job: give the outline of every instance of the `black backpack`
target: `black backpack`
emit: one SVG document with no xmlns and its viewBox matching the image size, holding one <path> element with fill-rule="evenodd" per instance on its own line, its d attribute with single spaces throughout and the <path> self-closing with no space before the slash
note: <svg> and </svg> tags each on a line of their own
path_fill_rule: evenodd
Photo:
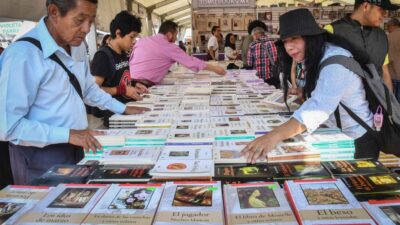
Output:
<svg viewBox="0 0 400 225">
<path fill-rule="evenodd" d="M 358 75 L 362 79 L 366 94 L 366 98 L 369 104 L 369 107 L 372 113 L 376 113 L 380 105 L 381 106 L 383 115 L 383 123 L 380 131 L 376 131 L 370 127 L 352 111 L 348 107 L 341 103 L 340 104 L 355 121 L 376 137 L 380 145 L 381 151 L 398 156 L 400 156 L 400 105 L 393 93 L 390 92 L 379 75 L 374 64 L 366 64 L 363 68 L 354 58 L 337 55 L 328 58 L 321 63 L 320 67 L 320 71 L 325 67 L 331 64 L 339 64 Z M 338 126 L 340 126 L 340 118 L 337 118 Z"/>
</svg>

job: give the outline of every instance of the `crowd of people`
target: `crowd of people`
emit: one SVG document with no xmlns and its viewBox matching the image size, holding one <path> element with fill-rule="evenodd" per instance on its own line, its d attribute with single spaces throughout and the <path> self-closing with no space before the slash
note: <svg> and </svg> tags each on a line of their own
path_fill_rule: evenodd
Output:
<svg viewBox="0 0 400 225">
<path fill-rule="evenodd" d="M 93 136 L 102 132 L 88 130 L 87 111 L 104 119 L 106 125 L 111 114 L 140 114 L 150 109 L 140 107 L 126 106 L 125 103 L 142 99 L 141 95 L 148 92 L 148 88 L 161 82 L 173 64 L 177 62 L 193 71 L 208 70 L 222 76 L 227 73 L 223 67 L 190 56 L 182 42 L 177 46 L 178 24 L 168 20 L 162 23 L 157 34 L 136 40 L 142 29 L 141 19 L 126 11 L 119 12 L 110 23 L 110 35 L 104 38 L 91 63 L 88 62 L 84 40 L 96 16 L 97 0 L 46 0 L 47 15 L 42 18 L 36 27 L 6 49 L 0 56 L 0 139 L 3 145 L 8 147 L 10 156 L 14 184 L 26 184 L 56 164 L 75 164 L 83 158 L 83 151 L 101 149 L 101 145 Z M 279 17 L 280 37 L 277 42 L 270 40 L 266 32 L 266 25 L 257 19 L 248 25 L 248 35 L 244 39 L 240 51 L 236 50 L 236 37 L 231 32 L 225 36 L 225 43 L 222 47 L 221 27 L 213 26 L 207 48 L 210 60 L 218 60 L 219 50 L 223 47 L 226 60 L 237 60 L 240 53 L 245 68 L 256 70 L 259 77 L 269 84 L 276 84 L 278 78 L 274 68 L 278 65 L 284 77 L 283 87 L 284 93 L 297 93 L 305 101 L 289 121 L 251 142 L 242 152 L 251 163 L 264 156 L 281 141 L 305 131 L 312 132 L 326 121 L 338 122 L 334 115 L 337 110 L 343 132 L 355 139 L 356 158 L 368 157 L 377 158 L 381 148 L 374 135 L 353 119 L 342 105 L 351 110 L 369 126 L 374 129 L 374 114 L 368 106 L 364 84 L 358 75 L 337 62 L 320 68 L 323 61 L 337 55 L 356 59 L 359 64 L 373 63 L 388 89 L 394 92 L 399 100 L 400 90 L 400 25 L 397 19 L 389 20 L 389 39 L 380 27 L 388 10 L 398 10 L 397 6 L 391 4 L 389 0 L 356 0 L 353 13 L 321 29 L 308 9 L 296 9 L 285 13 Z"/>
</svg>

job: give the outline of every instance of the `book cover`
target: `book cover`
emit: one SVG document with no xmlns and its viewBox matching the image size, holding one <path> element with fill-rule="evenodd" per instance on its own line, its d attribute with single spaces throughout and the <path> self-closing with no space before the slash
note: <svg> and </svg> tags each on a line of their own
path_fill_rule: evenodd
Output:
<svg viewBox="0 0 400 225">
<path fill-rule="evenodd" d="M 104 225 L 113 224 L 124 225 L 128 224 L 147 225 L 151 225 L 153 221 L 163 190 L 163 184 L 113 184 L 107 191 L 96 205 L 82 224 L 85 225 L 93 224 Z"/>
<path fill-rule="evenodd" d="M 400 193 L 400 177 L 396 174 L 371 174 L 367 175 L 361 175 L 345 177 L 341 178 L 346 185 L 354 194 L 359 195 L 364 195 L 380 193 L 389 193 L 396 194 Z"/>
<path fill-rule="evenodd" d="M 150 171 L 150 175 L 154 176 L 163 177 L 205 177 L 209 176 L 209 177 L 213 176 L 214 168 L 214 164 L 212 160 L 158 160 L 154 168 Z"/>
<path fill-rule="evenodd" d="M 285 225 L 294 225 L 298 224 L 283 191 L 280 187 L 278 183 L 272 182 L 259 182 L 261 183 L 247 184 L 240 184 L 224 185 L 224 201 L 227 224 L 234 225 L 243 224 L 257 224 L 274 225 L 278 224 Z"/>
<path fill-rule="evenodd" d="M 153 165 L 132 165 L 130 166 L 112 166 L 100 167 L 93 172 L 89 179 L 92 183 L 94 181 L 123 182 L 145 182 L 150 181 L 151 177 L 148 172 L 153 168 Z"/>
<path fill-rule="evenodd" d="M 41 176 L 35 179 L 30 182 L 31 185 L 37 185 L 56 186 L 61 183 L 86 183 L 88 178 L 92 172 L 96 169 L 96 165 L 92 166 L 84 165 L 55 165 L 47 171 Z"/>
<path fill-rule="evenodd" d="M 160 157 L 161 160 L 173 160 L 177 159 L 184 160 L 211 160 L 212 158 L 212 146 L 166 146 L 162 151 Z"/>
<path fill-rule="evenodd" d="M 375 220 L 378 225 L 396 225 L 400 224 L 400 200 L 383 200 L 381 201 L 375 201 L 361 202 L 362 206 L 366 209 L 370 216 Z"/>
<path fill-rule="evenodd" d="M 153 146 L 145 146 L 141 147 L 130 147 L 120 148 L 106 149 L 102 156 L 99 160 L 101 164 L 106 165 L 124 165 L 147 164 L 155 164 L 160 154 L 163 147 Z"/>
<path fill-rule="evenodd" d="M 300 179 L 309 178 L 330 178 L 331 176 L 329 172 L 322 166 L 320 162 L 291 162 L 289 163 L 276 163 L 268 164 L 268 168 L 270 172 L 275 180 Z"/>
<path fill-rule="evenodd" d="M 372 160 L 347 160 L 345 161 L 338 161 L 324 162 L 322 163 L 325 168 L 334 176 L 336 177 L 341 176 L 362 175 L 369 174 L 386 174 L 391 172 L 384 166 L 380 162 Z"/>
<path fill-rule="evenodd" d="M 238 148 L 222 149 L 214 148 L 213 151 L 213 155 L 214 161 L 216 164 L 225 163 L 245 163 L 247 162 L 247 158 L 246 156 L 242 156 L 241 153 L 240 153 L 243 148 Z M 258 158 L 257 163 L 261 163 L 266 162 L 266 158 L 264 159 L 259 159 Z"/>
<path fill-rule="evenodd" d="M 65 184 L 61 184 L 55 188 L 44 198 L 35 205 L 30 211 L 20 218 L 17 224 L 30 225 L 53 224 L 66 224 L 71 225 L 73 224 L 80 225 L 90 211 L 108 188 L 108 185 Z"/>
<path fill-rule="evenodd" d="M 368 214 L 344 184 L 341 180 L 331 179 L 322 179 L 320 180 L 302 180 L 286 181 L 284 186 L 297 219 L 300 224 L 306 225 L 329 224 L 375 224 Z"/>
<path fill-rule="evenodd" d="M 220 182 L 213 181 L 215 182 L 167 182 L 157 211 L 155 220 L 153 224 L 156 225 L 170 225 L 175 224 L 186 225 L 199 224 L 222 225 L 224 224 L 224 215 L 221 186 Z"/>
<path fill-rule="evenodd" d="M 213 179 L 216 180 L 231 182 L 240 182 L 261 181 L 266 181 L 272 179 L 272 176 L 268 169 L 267 164 L 220 164 L 215 166 L 215 170 Z"/>
<path fill-rule="evenodd" d="M 301 144 L 283 144 L 279 145 L 274 149 L 267 154 L 267 158 L 269 162 L 278 161 L 303 161 L 307 159 L 315 160 L 319 161 L 320 157 L 320 152 L 316 149 L 306 144 L 299 143 Z"/>
<path fill-rule="evenodd" d="M 10 185 L 0 191 L 0 224 L 6 225 L 10 225 L 15 223 L 18 219 L 34 206 L 36 203 L 42 199 L 49 193 L 50 189 L 49 187 L 41 186 L 30 186 L 14 185 Z"/>
</svg>

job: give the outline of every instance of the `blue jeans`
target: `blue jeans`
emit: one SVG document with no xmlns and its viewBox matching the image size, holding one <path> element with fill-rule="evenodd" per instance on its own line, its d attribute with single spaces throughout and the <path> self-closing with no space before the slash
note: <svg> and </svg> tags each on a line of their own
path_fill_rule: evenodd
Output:
<svg viewBox="0 0 400 225">
<path fill-rule="evenodd" d="M 393 84 L 393 87 L 394 93 L 396 97 L 398 102 L 400 103 L 400 80 L 392 80 Z"/>
</svg>

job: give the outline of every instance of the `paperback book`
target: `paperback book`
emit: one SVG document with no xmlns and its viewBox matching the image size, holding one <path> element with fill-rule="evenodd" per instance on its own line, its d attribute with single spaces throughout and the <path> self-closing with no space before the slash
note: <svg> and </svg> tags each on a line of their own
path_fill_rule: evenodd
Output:
<svg viewBox="0 0 400 225">
<path fill-rule="evenodd" d="M 154 225 L 171 225 L 175 224 L 184 225 L 206 224 L 213 225 L 224 225 L 224 211 L 223 206 L 221 185 L 220 182 L 214 181 L 210 181 L 208 182 L 167 182 L 155 218 Z"/>
<path fill-rule="evenodd" d="M 325 168 L 335 177 L 350 176 L 355 175 L 378 174 L 385 174 L 390 173 L 390 171 L 378 161 L 370 160 L 349 160 L 345 161 L 336 161 L 324 162 L 322 163 Z"/>
<path fill-rule="evenodd" d="M 267 181 L 272 180 L 272 175 L 269 171 L 268 167 L 266 163 L 262 164 L 221 164 L 215 165 L 215 170 L 213 179 L 220 181 L 223 183 L 241 183 L 246 182 L 263 181 Z"/>
<path fill-rule="evenodd" d="M 107 183 L 116 182 L 137 183 L 143 183 L 148 182 L 151 178 L 149 172 L 153 167 L 153 165 L 132 165 L 130 166 L 110 166 L 100 167 L 93 172 L 89 179 L 89 183 Z"/>
<path fill-rule="evenodd" d="M 147 164 L 155 164 L 160 154 L 163 147 L 153 146 L 154 147 L 147 146 L 149 147 L 130 147 L 111 149 L 106 149 L 103 154 L 100 160 L 99 160 L 101 164 L 106 165 L 124 165 Z"/>
<path fill-rule="evenodd" d="M 259 182 L 261 183 L 239 184 L 231 184 L 224 185 L 224 202 L 227 224 L 234 225 L 244 224 L 285 225 L 296 225 L 298 224 L 283 191 L 280 187 L 278 183 L 272 182 Z"/>
<path fill-rule="evenodd" d="M 384 200 L 380 201 L 370 200 L 372 201 L 365 202 L 361 202 L 362 206 L 366 209 L 369 214 L 374 220 L 379 225 L 396 225 L 400 224 L 400 200 Z"/>
<path fill-rule="evenodd" d="M 135 225 L 151 225 L 153 221 L 163 190 L 163 184 L 113 184 L 107 191 L 96 205 L 82 224 L 87 225 L 95 224 L 100 225 L 107 225 L 111 224 L 122 225 L 130 224 Z"/>
<path fill-rule="evenodd" d="M 369 224 L 371 225 L 376 224 L 374 222 L 341 180 L 331 179 L 322 179 L 320 180 L 302 180 L 286 181 L 284 185 L 286 191 L 294 212 L 299 223 L 303 225 L 332 224 Z"/>
<path fill-rule="evenodd" d="M 23 215 L 35 205 L 39 201 L 42 199 L 49 193 L 50 189 L 49 187 L 41 186 L 30 186 L 14 185 L 10 185 L 0 191 L 0 224 L 5 225 L 9 225 L 13 224 Z"/>
<path fill-rule="evenodd" d="M 30 225 L 57 224 L 80 225 L 91 210 L 107 189 L 108 186 L 99 184 L 95 185 L 77 184 L 62 184 L 51 190 L 51 191 L 48 195 L 36 204 L 30 211 L 20 218 L 17 224 Z"/>
<path fill-rule="evenodd" d="M 212 160 L 158 160 L 154 168 L 150 171 L 150 175 L 152 175 L 153 179 L 162 178 L 184 178 L 186 179 L 191 178 L 195 178 L 212 177 L 214 172 L 214 164 Z"/>
<path fill-rule="evenodd" d="M 177 160 L 175 159 L 184 160 L 211 160 L 212 158 L 212 146 L 166 146 L 162 151 L 160 156 L 160 160 Z"/>
<path fill-rule="evenodd" d="M 274 180 L 279 181 L 289 180 L 296 179 L 312 179 L 331 178 L 331 174 L 322 166 L 320 162 L 289 162 L 285 163 L 276 163 L 268 164 L 268 168 L 273 177 Z"/>
</svg>

